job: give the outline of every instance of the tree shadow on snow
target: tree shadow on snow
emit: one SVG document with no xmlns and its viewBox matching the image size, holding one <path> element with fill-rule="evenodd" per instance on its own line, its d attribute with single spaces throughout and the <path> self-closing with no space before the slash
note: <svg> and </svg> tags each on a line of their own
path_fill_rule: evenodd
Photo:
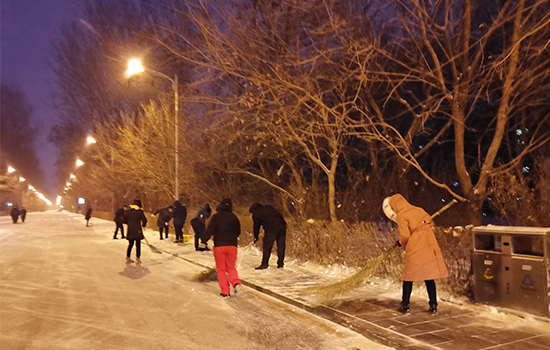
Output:
<svg viewBox="0 0 550 350">
<path fill-rule="evenodd" d="M 139 279 L 144 277 L 148 274 L 150 273 L 149 269 L 145 268 L 138 264 L 135 265 L 127 264 L 123 271 L 119 272 L 120 275 L 133 279 Z"/>
</svg>

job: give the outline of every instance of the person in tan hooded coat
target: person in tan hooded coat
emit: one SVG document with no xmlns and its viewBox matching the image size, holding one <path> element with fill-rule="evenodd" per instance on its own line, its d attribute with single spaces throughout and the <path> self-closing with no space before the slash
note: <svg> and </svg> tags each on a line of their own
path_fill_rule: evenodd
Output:
<svg viewBox="0 0 550 350">
<path fill-rule="evenodd" d="M 406 314 L 410 313 L 409 303 L 412 290 L 413 281 L 425 281 L 429 297 L 429 312 L 433 315 L 437 315 L 437 297 L 436 292 L 435 279 L 445 278 L 449 275 L 443 259 L 440 248 L 431 227 L 433 223 L 430 216 L 424 209 L 412 205 L 400 194 L 396 194 L 390 197 L 389 203 L 395 213 L 400 235 L 399 244 L 405 247 L 405 259 L 403 277 L 403 290 L 402 305 L 399 311 Z"/>
</svg>

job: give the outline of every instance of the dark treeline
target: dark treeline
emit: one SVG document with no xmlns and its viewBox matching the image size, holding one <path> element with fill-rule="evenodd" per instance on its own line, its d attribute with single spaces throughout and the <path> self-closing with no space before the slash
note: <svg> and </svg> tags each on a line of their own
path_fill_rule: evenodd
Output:
<svg viewBox="0 0 550 350">
<path fill-rule="evenodd" d="M 119 204 L 139 196 L 148 208 L 166 205 L 174 196 L 174 159 L 177 148 L 179 189 L 184 201 L 192 206 L 226 197 L 238 198 L 237 205 L 246 206 L 256 201 L 272 202 L 295 217 L 353 221 L 375 220 L 382 214 L 380 207 L 383 198 L 397 191 L 434 213 L 444 200 L 457 199 L 468 214 L 458 222 L 480 224 L 485 205 L 490 204 L 492 210 L 525 225 L 549 225 L 543 209 L 547 202 L 547 183 L 550 92 L 550 0 L 360 1 L 299 0 L 164 1 L 120 1 L 90 0 L 79 19 L 67 27 L 56 47 L 57 60 L 52 63 L 58 78 L 54 97 L 63 119 L 52 136 L 63 153 L 59 166 L 69 175 L 78 156 L 86 163 L 79 170 L 72 190 L 108 209 L 112 198 Z M 124 75 L 130 59 L 139 59 L 146 71 L 131 77 Z M 176 125 L 174 118 L 176 77 L 179 111 Z M 98 141 L 85 147 L 88 134 Z"/>
</svg>

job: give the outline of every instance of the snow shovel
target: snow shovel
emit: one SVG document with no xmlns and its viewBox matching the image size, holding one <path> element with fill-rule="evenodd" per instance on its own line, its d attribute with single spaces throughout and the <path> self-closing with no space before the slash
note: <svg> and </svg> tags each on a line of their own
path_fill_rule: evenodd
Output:
<svg viewBox="0 0 550 350">
<path fill-rule="evenodd" d="M 338 282 L 326 286 L 312 287 L 312 288 L 321 299 L 331 299 L 338 295 L 346 294 L 360 285 L 375 271 L 384 259 L 400 246 L 396 244 L 394 246 L 384 252 L 379 256 L 370 260 L 365 267 L 361 269 L 353 275 Z M 453 199 L 452 201 L 443 207 L 431 216 L 432 220 L 457 202 L 457 201 Z"/>
<path fill-rule="evenodd" d="M 148 245 L 152 252 L 158 254 L 162 254 L 162 252 L 158 249 L 152 245 L 148 242 L 145 236 L 144 237 L 145 241 L 147 245 Z"/>
</svg>

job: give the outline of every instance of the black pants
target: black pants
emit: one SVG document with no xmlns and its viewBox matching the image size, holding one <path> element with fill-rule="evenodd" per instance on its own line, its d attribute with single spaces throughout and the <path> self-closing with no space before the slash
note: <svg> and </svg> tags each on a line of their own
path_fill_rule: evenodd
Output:
<svg viewBox="0 0 550 350">
<path fill-rule="evenodd" d="M 205 239 L 205 224 L 197 218 L 193 218 L 190 223 L 195 233 L 195 250 L 198 250 L 199 242 L 200 241 L 204 244 L 206 244 Z"/>
<path fill-rule="evenodd" d="M 175 231 L 176 237 L 176 241 L 183 241 L 183 224 L 174 224 Z"/>
<path fill-rule="evenodd" d="M 124 228 L 122 222 L 115 222 L 116 224 L 116 229 L 114 233 L 114 238 L 116 238 L 119 230 L 120 229 L 122 239 L 123 238 L 125 238 L 124 232 Z"/>
<path fill-rule="evenodd" d="M 169 230 L 169 226 L 167 225 L 163 226 L 159 226 L 159 232 L 161 241 L 163 238 L 163 230 L 165 233 L 165 238 L 168 238 Z"/>
<path fill-rule="evenodd" d="M 128 259 L 131 255 L 131 252 L 134 245 L 134 241 L 136 244 L 136 257 L 139 258 L 140 258 L 141 252 L 141 240 L 139 239 L 135 240 L 128 240 L 129 244 L 127 250 L 127 255 Z"/>
<path fill-rule="evenodd" d="M 13 223 L 17 223 L 18 219 L 18 216 L 12 216 Z"/>
<path fill-rule="evenodd" d="M 437 306 L 437 302 L 436 287 L 434 280 L 426 280 L 425 282 L 429 298 L 429 306 Z M 411 292 L 412 292 L 413 282 L 409 281 L 403 281 L 403 288 L 402 305 L 409 305 Z"/>
<path fill-rule="evenodd" d="M 266 232 L 263 239 L 263 251 L 262 266 L 269 266 L 269 260 L 273 246 L 275 241 L 277 242 L 277 253 L 278 259 L 277 263 L 279 267 L 283 267 L 284 263 L 286 243 L 286 226 L 276 231 L 270 232 Z"/>
</svg>

